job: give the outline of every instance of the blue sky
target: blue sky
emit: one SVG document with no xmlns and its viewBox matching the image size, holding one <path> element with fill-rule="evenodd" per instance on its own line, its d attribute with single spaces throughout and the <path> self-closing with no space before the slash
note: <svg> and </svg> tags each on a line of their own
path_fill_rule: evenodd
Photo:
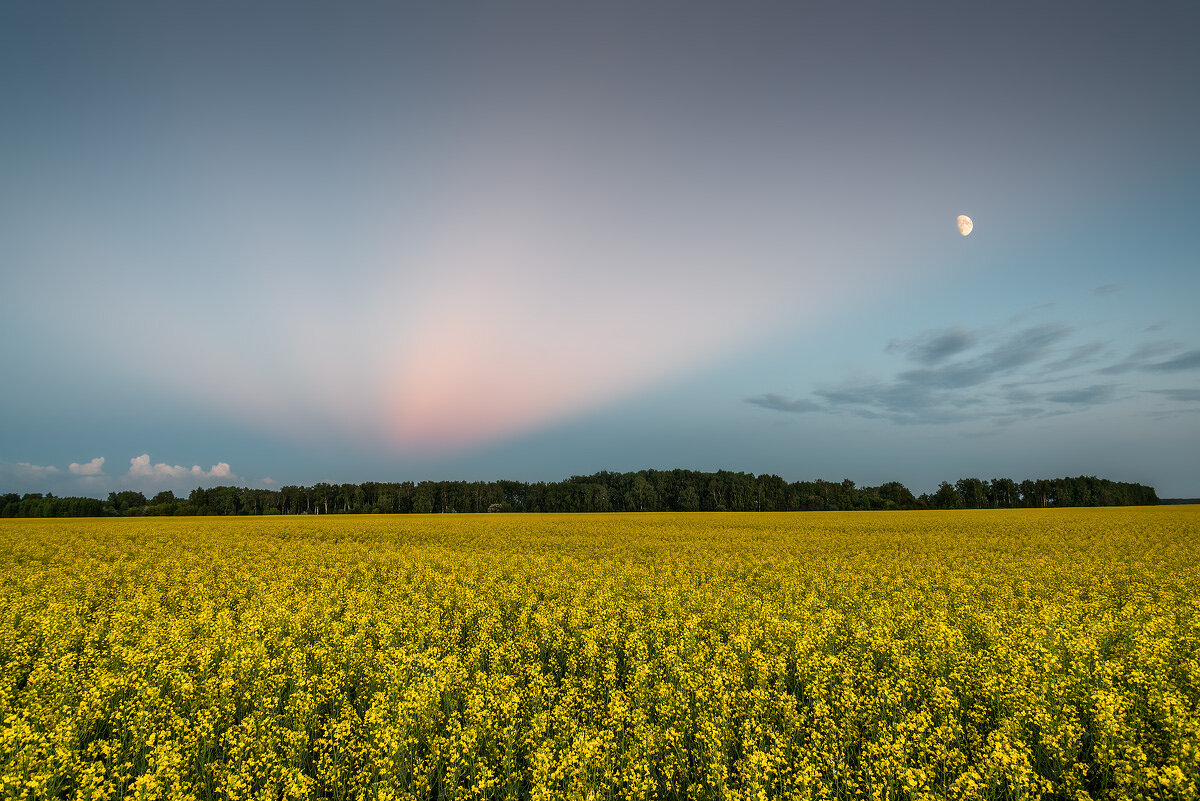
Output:
<svg viewBox="0 0 1200 801">
<path fill-rule="evenodd" d="M 898 479 L 919 492 L 964 475 L 1028 477 L 1089 474 L 1153 484 L 1163 496 L 1200 496 L 1200 325 L 1196 316 L 1200 163 L 1196 153 L 1199 13 L 1193 4 L 813 5 L 610 5 L 590 10 L 526 3 L 401 8 L 384 4 L 8 4 L 0 12 L 0 271 L 0 352 L 7 380 L 0 396 L 0 488 L 100 495 L 111 489 L 437 478 L 551 479 L 603 469 L 722 468 L 874 483 Z M 954 228 L 960 212 L 976 220 L 968 238 Z"/>
</svg>

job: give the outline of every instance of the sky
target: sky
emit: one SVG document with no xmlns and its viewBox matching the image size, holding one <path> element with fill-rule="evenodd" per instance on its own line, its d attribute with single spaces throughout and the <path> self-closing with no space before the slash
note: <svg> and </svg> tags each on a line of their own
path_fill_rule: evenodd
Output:
<svg viewBox="0 0 1200 801">
<path fill-rule="evenodd" d="M 897 479 L 919 493 L 964 476 L 1030 478 L 1085 474 L 1154 485 L 1162 497 L 1200 497 L 1200 250 L 1198 246 L 1200 9 L 1195 3 L 435 3 L 75 3 L 16 1 L 0 9 L 0 491 L 103 495 L 110 491 L 432 479 L 552 480 L 604 470 L 723 469 L 874 484 Z M 957 215 L 971 215 L 975 231 L 960 236 Z"/>
</svg>

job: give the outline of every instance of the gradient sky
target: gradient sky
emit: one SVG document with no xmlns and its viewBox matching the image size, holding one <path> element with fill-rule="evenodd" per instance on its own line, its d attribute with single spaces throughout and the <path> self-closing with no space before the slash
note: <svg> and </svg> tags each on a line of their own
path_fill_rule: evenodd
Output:
<svg viewBox="0 0 1200 801">
<path fill-rule="evenodd" d="M 0 7 L 0 489 L 97 495 L 121 488 L 186 490 L 199 484 L 433 479 L 553 479 L 605 469 L 720 468 L 873 484 L 898 479 L 919 493 L 960 477 L 1094 475 L 1153 484 L 1163 496 L 1200 496 L 1200 153 L 1200 6 L 1194 3 L 854 3 L 602 4 L 546 3 L 7 3 Z M 972 215 L 976 230 L 960 237 L 954 218 Z"/>
</svg>

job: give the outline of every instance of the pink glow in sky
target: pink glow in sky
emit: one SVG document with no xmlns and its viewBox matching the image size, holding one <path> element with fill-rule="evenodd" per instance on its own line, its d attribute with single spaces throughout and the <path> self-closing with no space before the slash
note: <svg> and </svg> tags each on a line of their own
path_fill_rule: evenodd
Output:
<svg viewBox="0 0 1200 801">
<path fill-rule="evenodd" d="M 421 302 L 399 323 L 388 393 L 389 430 L 399 445 L 435 448 L 474 445 L 570 417 L 721 359 L 782 326 L 799 329 L 822 318 L 870 274 L 872 286 L 887 286 L 889 277 L 852 240 L 852 218 L 814 235 L 801 219 L 789 218 L 797 199 L 785 199 L 774 212 L 748 217 L 740 188 L 697 201 L 715 218 L 722 218 L 739 233 L 664 212 L 666 200 L 688 190 L 686 179 L 643 193 L 577 196 L 569 162 L 556 170 L 509 157 L 503 170 L 489 174 L 482 164 L 466 190 L 453 192 L 442 222 L 412 259 L 410 273 L 422 277 L 414 289 Z M 835 270 L 827 266 L 832 237 L 847 237 Z"/>
</svg>

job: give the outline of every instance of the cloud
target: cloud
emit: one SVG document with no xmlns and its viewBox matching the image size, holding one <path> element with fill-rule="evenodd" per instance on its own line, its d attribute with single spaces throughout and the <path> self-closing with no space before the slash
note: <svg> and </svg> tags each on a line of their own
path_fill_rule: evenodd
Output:
<svg viewBox="0 0 1200 801">
<path fill-rule="evenodd" d="M 776 411 L 798 413 L 821 411 L 825 409 L 822 405 L 806 399 L 797 399 L 793 400 L 774 393 L 765 393 L 761 396 L 745 398 L 745 402 Z"/>
<path fill-rule="evenodd" d="M 1124 287 L 1119 284 L 1106 284 L 1096 287 L 1094 290 L 1094 294 L 1099 295 L 1106 295 L 1115 293 L 1120 291 Z"/>
<path fill-rule="evenodd" d="M 1004 393 L 1004 398 L 1008 401 L 1016 403 L 1026 403 L 1037 400 L 1039 397 L 1036 393 L 1029 390 L 1022 384 L 1007 384 L 1002 386 Z"/>
<path fill-rule="evenodd" d="M 90 462 L 83 464 L 73 462 L 68 467 L 68 472 L 74 475 L 83 476 L 97 476 L 102 475 L 102 468 L 105 462 L 105 457 L 94 457 Z"/>
<path fill-rule="evenodd" d="M 1187 408 L 1181 409 L 1177 408 L 1175 409 L 1151 411 L 1148 416 L 1152 419 L 1157 420 L 1166 420 L 1184 417 L 1191 419 L 1191 416 L 1200 415 L 1200 408 Z"/>
<path fill-rule="evenodd" d="M 174 481 L 189 479 L 201 481 L 219 479 L 236 480 L 237 476 L 231 472 L 230 464 L 220 461 L 205 472 L 199 465 L 194 465 L 190 468 L 162 463 L 152 464 L 148 453 L 130 459 L 129 477 L 133 479 L 148 479 L 158 481 Z"/>
<path fill-rule="evenodd" d="M 1116 393 L 1117 385 L 1111 384 L 1095 385 L 1087 387 L 1060 391 L 1047 394 L 1046 399 L 1053 402 L 1077 405 L 1094 405 L 1111 400 Z"/>
<path fill-rule="evenodd" d="M 978 339 L 975 333 L 959 328 L 950 328 L 924 332 L 913 339 L 905 340 L 892 340 L 886 348 L 887 352 L 900 352 L 906 354 L 909 359 L 925 365 L 935 365 L 973 346 Z"/>
<path fill-rule="evenodd" d="M 1200 402 L 1200 389 L 1163 389 L 1159 390 L 1146 390 L 1155 394 L 1159 394 L 1171 400 L 1179 402 Z"/>
<path fill-rule="evenodd" d="M 885 417 L 902 424 L 937 422 L 952 422 L 964 419 L 961 408 L 972 405 L 972 399 L 962 396 L 952 399 L 909 381 L 903 380 L 891 383 L 863 383 L 820 388 L 812 393 L 828 402 L 832 408 L 842 408 L 857 416 L 871 419 Z"/>
<path fill-rule="evenodd" d="M 1094 342 L 1075 347 L 1063 358 L 1045 365 L 1046 371 L 1057 371 L 1077 367 L 1096 360 L 1096 358 L 1105 347 L 1105 343 L 1099 342 Z"/>
<path fill-rule="evenodd" d="M 1112 383 L 1073 386 L 1077 376 L 1062 374 L 1064 369 L 1095 360 L 1108 345 L 1098 341 L 1075 346 L 1063 356 L 1061 345 L 1073 330 L 1063 324 L 1045 323 L 991 336 L 986 341 L 963 329 L 944 329 L 926 332 L 908 340 L 893 340 L 886 349 L 925 366 L 899 371 L 889 380 L 864 380 L 816 387 L 811 398 L 794 398 L 768 393 L 745 401 L 774 411 L 843 413 L 870 419 L 885 419 L 897 424 L 943 424 L 989 421 L 999 426 L 1030 418 L 1054 416 L 1118 400 L 1120 385 Z M 982 345 L 975 355 L 955 360 L 954 355 Z"/>
<path fill-rule="evenodd" d="M 16 472 L 30 478 L 41 478 L 59 474 L 61 471 L 57 468 L 53 466 L 42 466 L 33 464 L 26 462 L 19 462 L 15 465 Z"/>
<path fill-rule="evenodd" d="M 1153 364 L 1150 360 L 1166 354 L 1181 347 L 1181 343 L 1168 341 L 1154 341 L 1141 344 L 1122 360 L 1098 370 L 1098 373 L 1106 375 L 1117 375 L 1135 371 L 1154 370 Z M 1160 371 L 1170 371 L 1171 368 L 1159 368 Z"/>
<path fill-rule="evenodd" d="M 1071 329 L 1067 326 L 1056 324 L 1044 324 L 1026 329 L 1010 337 L 1007 341 L 983 356 L 979 360 L 983 367 L 992 372 L 1002 372 L 1028 364 L 1044 356 L 1049 348 L 1067 336 Z"/>
<path fill-rule="evenodd" d="M 1087 383 L 1081 376 L 1158 373 L 1169 374 L 1200 369 L 1200 349 L 1187 349 L 1180 341 L 1154 340 L 1135 345 L 1122 357 L 1114 355 L 1111 343 L 1104 341 L 1069 343 L 1073 329 L 1059 322 L 1020 325 L 1015 317 L 1005 327 L 990 333 L 953 328 L 927 330 L 909 338 L 891 340 L 884 350 L 915 363 L 885 378 L 866 378 L 814 387 L 809 397 L 790 397 L 768 392 L 744 401 L 777 412 L 842 414 L 868 419 L 883 419 L 899 425 L 939 425 L 986 422 L 1001 427 L 1023 420 L 1072 414 L 1100 405 L 1119 403 L 1133 397 L 1129 390 L 1143 388 L 1112 382 Z M 1146 389 L 1176 403 L 1200 403 L 1199 389 Z M 1143 413 L 1151 416 L 1191 411 L 1177 408 Z M 1103 295 L 1120 287 L 1106 286 Z"/>
<path fill-rule="evenodd" d="M 43 492 L 47 490 L 58 491 L 58 485 L 61 481 L 62 472 L 56 467 L 49 465 L 39 465 L 28 462 L 15 463 L 0 461 L 0 492 L 16 491 L 21 492 Z"/>
<path fill-rule="evenodd" d="M 1016 314 L 1009 318 L 1009 324 L 1016 324 L 1023 321 L 1036 314 L 1048 311 L 1053 309 L 1055 304 L 1051 302 L 1038 304 L 1023 312 Z"/>
<path fill-rule="evenodd" d="M 1200 348 L 1179 355 L 1166 361 L 1145 365 L 1141 368 L 1146 371 L 1159 372 L 1175 372 L 1200 368 Z"/>
<path fill-rule="evenodd" d="M 960 389 L 979 385 L 993 378 L 1035 361 L 1044 356 L 1049 348 L 1068 335 L 1070 329 L 1063 325 L 1045 324 L 1032 327 L 1016 333 L 992 349 L 972 359 L 935 368 L 929 368 L 904 372 L 898 376 L 901 382 L 932 389 Z"/>
<path fill-rule="evenodd" d="M 264 477 L 261 481 L 261 483 L 269 487 L 274 485 L 278 482 L 270 477 Z"/>
</svg>

